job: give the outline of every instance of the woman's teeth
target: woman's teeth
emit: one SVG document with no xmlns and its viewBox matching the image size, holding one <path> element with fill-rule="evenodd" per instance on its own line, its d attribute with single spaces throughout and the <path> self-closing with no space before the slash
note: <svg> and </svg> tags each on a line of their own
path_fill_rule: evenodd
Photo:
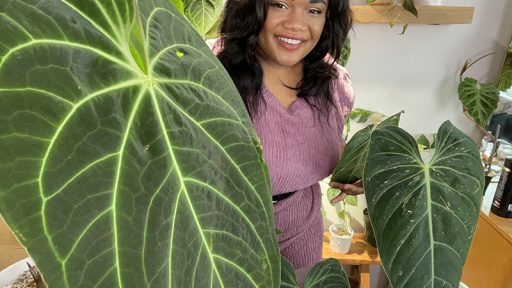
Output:
<svg viewBox="0 0 512 288">
<path fill-rule="evenodd" d="M 303 41 L 299 40 L 286 38 L 282 37 L 278 37 L 279 40 L 285 42 L 289 44 L 296 45 L 300 44 Z"/>
</svg>

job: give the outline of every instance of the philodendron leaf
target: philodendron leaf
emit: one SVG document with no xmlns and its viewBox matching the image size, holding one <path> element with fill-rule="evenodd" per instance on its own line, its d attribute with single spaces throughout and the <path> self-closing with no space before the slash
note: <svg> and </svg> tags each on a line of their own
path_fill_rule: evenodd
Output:
<svg viewBox="0 0 512 288">
<path fill-rule="evenodd" d="M 348 279 L 338 260 L 330 258 L 318 263 L 309 270 L 306 276 L 304 285 L 301 287 L 306 288 L 348 288 L 350 287 Z M 298 288 L 300 287 L 296 279 L 295 271 L 292 265 L 284 258 L 282 258 L 281 275 L 281 288 Z"/>
<path fill-rule="evenodd" d="M 423 134 L 421 134 L 416 141 L 416 142 L 421 149 L 420 150 L 430 149 L 431 147 L 431 145 L 427 137 Z"/>
<path fill-rule="evenodd" d="M 196 29 L 201 36 L 206 36 L 216 24 L 221 15 L 223 6 L 224 0 L 182 0 L 184 4 L 184 14 L 190 22 Z"/>
<path fill-rule="evenodd" d="M 317 264 L 311 268 L 306 277 L 304 288 L 349 288 L 350 286 L 348 279 L 339 261 L 335 259 L 329 258 Z"/>
<path fill-rule="evenodd" d="M 473 141 L 447 121 L 440 128 L 437 135 L 435 152 L 430 162 L 423 163 L 414 138 L 398 127 L 391 126 L 375 131 L 372 136 L 364 174 L 365 191 L 371 222 L 374 229 L 382 262 L 393 287 L 458 287 L 462 270 L 476 226 L 483 192 L 484 174 L 477 147 Z"/>
<path fill-rule="evenodd" d="M 493 84 L 479 84 L 476 79 L 467 77 L 459 84 L 458 89 L 459 98 L 465 110 L 468 114 L 476 123 L 480 128 L 485 128 L 493 112 L 497 107 L 499 99 L 499 91 Z"/>
<path fill-rule="evenodd" d="M 0 1 L 0 213 L 36 262 L 48 287 L 278 287 L 280 279 L 280 257 L 275 237 L 269 180 L 261 149 L 242 101 L 228 75 L 200 37 L 168 0 L 113 1 L 55 0 Z"/>
<path fill-rule="evenodd" d="M 354 207 L 358 206 L 358 200 L 357 196 L 353 195 L 347 195 L 347 197 L 345 199 L 346 204 L 352 206 L 356 206 Z"/>
<path fill-rule="evenodd" d="M 400 119 L 400 115 L 404 112 L 402 111 L 387 118 L 375 127 L 375 129 L 373 124 L 369 125 L 363 129 L 358 131 L 349 141 L 344 148 L 342 156 L 338 162 L 332 174 L 331 180 L 340 183 L 353 183 L 362 179 L 363 175 L 365 161 L 370 141 L 370 137 L 374 130 L 380 129 L 387 126 L 397 126 Z"/>
<path fill-rule="evenodd" d="M 300 287 L 296 279 L 296 274 L 294 269 L 292 265 L 283 257 L 281 257 L 281 288 L 296 288 Z"/>
<path fill-rule="evenodd" d="M 332 188 L 328 188 L 326 194 L 328 201 L 331 202 L 334 198 L 340 194 L 341 194 L 341 190 L 334 188 L 330 187 Z"/>
<path fill-rule="evenodd" d="M 417 17 L 418 17 L 418 13 L 414 3 L 414 0 L 400 0 L 402 5 L 404 9 L 412 14 Z"/>
</svg>

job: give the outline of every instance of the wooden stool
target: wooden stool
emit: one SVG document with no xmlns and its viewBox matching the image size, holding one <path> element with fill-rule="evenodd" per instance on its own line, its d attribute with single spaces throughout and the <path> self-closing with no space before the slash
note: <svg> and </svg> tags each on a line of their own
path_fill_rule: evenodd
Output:
<svg viewBox="0 0 512 288">
<path fill-rule="evenodd" d="M 330 258 L 338 259 L 342 264 L 353 265 L 357 266 L 355 270 L 359 270 L 359 282 L 360 288 L 370 288 L 370 279 L 369 264 L 376 264 L 380 265 L 381 263 L 377 248 L 374 247 L 368 244 L 363 240 L 365 234 L 361 233 L 354 233 L 349 253 L 345 254 L 342 254 L 332 251 L 329 242 L 331 236 L 329 231 L 325 231 L 323 239 L 323 259 Z"/>
</svg>

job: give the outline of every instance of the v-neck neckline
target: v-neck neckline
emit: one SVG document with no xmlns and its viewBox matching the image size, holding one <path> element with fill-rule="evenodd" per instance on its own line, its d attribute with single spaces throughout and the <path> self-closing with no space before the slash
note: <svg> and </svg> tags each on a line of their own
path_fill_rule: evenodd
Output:
<svg viewBox="0 0 512 288">
<path fill-rule="evenodd" d="M 262 88 L 263 86 L 263 90 L 262 92 L 268 96 L 267 98 L 273 105 L 274 106 L 288 114 L 294 114 L 296 110 L 300 107 L 300 103 L 303 100 L 299 97 L 293 101 L 289 107 L 285 108 L 282 103 L 281 103 L 270 89 L 263 83 Z"/>
</svg>

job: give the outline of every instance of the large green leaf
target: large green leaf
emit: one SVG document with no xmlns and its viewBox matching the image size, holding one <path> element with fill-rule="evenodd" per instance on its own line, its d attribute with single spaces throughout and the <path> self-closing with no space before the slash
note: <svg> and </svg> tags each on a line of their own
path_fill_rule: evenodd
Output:
<svg viewBox="0 0 512 288">
<path fill-rule="evenodd" d="M 318 263 L 312 267 L 308 273 L 304 284 L 304 288 L 348 288 L 350 287 L 348 279 L 342 267 L 338 260 L 330 258 Z"/>
<path fill-rule="evenodd" d="M 426 163 L 421 158 L 414 138 L 398 127 L 388 126 L 373 133 L 365 167 L 364 177 L 365 191 L 371 221 L 375 234 L 383 266 L 394 287 L 458 287 L 462 270 L 475 229 L 483 193 L 484 175 L 477 147 L 473 141 L 447 121 L 440 127 L 436 139 L 436 149 L 430 162 Z"/>
<path fill-rule="evenodd" d="M 304 281 L 303 288 L 349 288 L 350 286 L 347 275 L 346 274 L 338 260 L 330 258 L 318 263 L 309 270 Z M 299 288 L 299 285 L 296 279 L 294 268 L 286 259 L 282 258 L 282 268 L 281 272 L 282 277 L 281 288 Z"/>
<path fill-rule="evenodd" d="M 499 99 L 499 90 L 492 84 L 479 84 L 476 79 L 467 77 L 459 84 L 458 89 L 459 98 L 462 103 L 464 110 L 476 123 L 480 127 L 485 129 L 486 126 L 493 112 L 497 107 Z"/>
<path fill-rule="evenodd" d="M 222 12 L 224 0 L 182 0 L 184 4 L 184 14 L 190 22 L 202 36 L 207 35 L 216 24 L 218 21 Z"/>
<path fill-rule="evenodd" d="M 278 287 L 280 279 L 280 259 L 274 231 L 269 180 L 261 149 L 243 104 L 228 75 L 200 37 L 168 0 L 113 1 L 55 0 L 3 0 L 0 6 L 0 212 L 38 265 L 49 287 Z"/>
<path fill-rule="evenodd" d="M 353 183 L 362 179 L 363 175 L 364 167 L 370 141 L 371 135 L 374 131 L 390 125 L 394 126 L 398 126 L 400 116 L 403 111 L 398 113 L 387 118 L 376 126 L 375 129 L 373 123 L 363 129 L 358 131 L 349 141 L 344 148 L 342 156 L 338 162 L 332 174 L 331 180 L 340 183 Z"/>
</svg>

